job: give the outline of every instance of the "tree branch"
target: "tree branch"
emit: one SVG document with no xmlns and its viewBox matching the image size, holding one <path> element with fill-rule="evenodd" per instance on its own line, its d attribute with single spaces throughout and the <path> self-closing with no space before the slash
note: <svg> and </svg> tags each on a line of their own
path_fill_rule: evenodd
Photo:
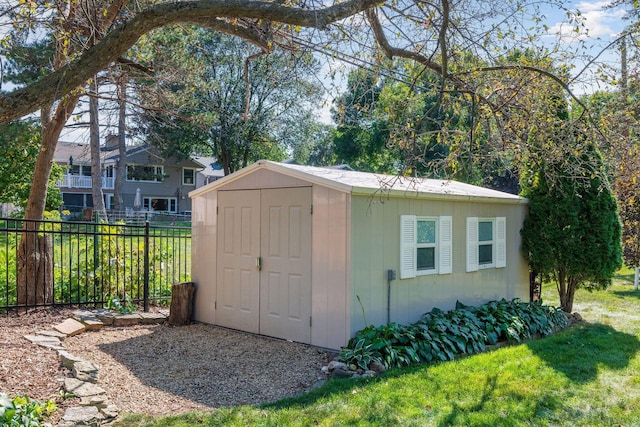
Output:
<svg viewBox="0 0 640 427">
<path fill-rule="evenodd" d="M 382 0 L 350 0 L 317 10 L 304 10 L 264 1 L 194 0 L 190 1 L 156 4 L 139 13 L 129 21 L 115 27 L 98 43 L 77 59 L 63 66 L 34 83 L 0 97 L 0 125 L 38 110 L 41 105 L 60 99 L 86 83 L 91 77 L 104 69 L 124 52 L 131 48 L 141 36 L 156 28 L 177 23 L 191 23 L 200 26 L 205 19 L 240 18 L 266 19 L 276 22 L 305 27 L 323 29 L 332 23 L 360 12 L 378 4 Z"/>
</svg>

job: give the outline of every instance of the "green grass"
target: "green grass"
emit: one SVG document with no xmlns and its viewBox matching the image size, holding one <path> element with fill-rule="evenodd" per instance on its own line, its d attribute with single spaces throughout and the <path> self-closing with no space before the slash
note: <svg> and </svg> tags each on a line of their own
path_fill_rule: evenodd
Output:
<svg viewBox="0 0 640 427">
<path fill-rule="evenodd" d="M 320 388 L 304 395 L 263 406 L 246 406 L 220 409 L 207 413 L 193 413 L 170 417 L 154 418 L 129 414 L 117 426 L 191 426 L 195 425 L 264 426 L 343 426 L 578 426 L 640 426 L 640 292 L 634 292 L 627 273 L 623 271 L 609 290 L 590 293 L 581 290 L 576 295 L 574 309 L 582 314 L 586 321 L 547 338 L 435 365 L 406 368 L 390 371 L 375 379 L 363 380 L 332 380 Z M 558 305 L 554 287 L 543 288 L 543 299 L 547 304 Z"/>
</svg>

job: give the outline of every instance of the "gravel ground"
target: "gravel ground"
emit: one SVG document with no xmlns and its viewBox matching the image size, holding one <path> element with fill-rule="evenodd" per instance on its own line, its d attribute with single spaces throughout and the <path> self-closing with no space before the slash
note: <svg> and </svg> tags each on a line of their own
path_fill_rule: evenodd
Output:
<svg viewBox="0 0 640 427">
<path fill-rule="evenodd" d="M 143 325 L 127 327 L 105 327 L 101 331 L 87 332 L 66 339 L 63 344 L 71 353 L 99 365 L 98 385 L 106 390 L 110 400 L 124 412 L 154 415 L 174 414 L 195 410 L 208 410 L 223 406 L 264 403 L 299 394 L 324 377 L 320 367 L 326 364 L 331 355 L 310 346 L 269 338 L 202 324 L 194 324 L 183 327 L 172 327 L 164 325 Z M 12 395 L 26 393 L 37 400 L 45 400 L 59 394 L 59 379 L 69 374 L 59 364 L 55 352 L 38 347 L 24 339 L 23 335 L 49 328 L 69 316 L 69 311 L 48 309 L 30 312 L 20 316 L 0 315 L 0 391 Z M 62 402 L 63 409 L 73 402 Z"/>
</svg>

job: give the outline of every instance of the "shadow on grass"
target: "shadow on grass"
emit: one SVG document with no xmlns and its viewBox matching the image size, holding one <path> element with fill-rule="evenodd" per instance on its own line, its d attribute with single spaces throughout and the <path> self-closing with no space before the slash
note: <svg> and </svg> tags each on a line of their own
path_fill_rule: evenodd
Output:
<svg viewBox="0 0 640 427">
<path fill-rule="evenodd" d="M 620 291 L 616 290 L 610 291 L 610 293 L 620 298 L 627 299 L 627 298 L 632 299 L 630 300 L 636 299 L 640 300 L 640 290 L 636 291 L 632 289 L 628 290 Z"/>
<path fill-rule="evenodd" d="M 597 378 L 599 369 L 605 368 L 618 370 L 626 368 L 631 360 L 640 349 L 640 342 L 636 336 L 618 331 L 610 326 L 596 323 L 581 323 L 567 330 L 542 340 L 534 341 L 527 344 L 534 354 L 544 360 L 547 365 L 567 376 L 572 381 L 578 383 L 589 383 Z"/>
</svg>

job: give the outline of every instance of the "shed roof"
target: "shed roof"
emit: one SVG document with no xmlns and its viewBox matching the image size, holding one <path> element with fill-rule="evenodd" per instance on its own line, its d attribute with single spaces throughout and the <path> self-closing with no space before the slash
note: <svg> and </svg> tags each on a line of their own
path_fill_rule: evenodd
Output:
<svg viewBox="0 0 640 427">
<path fill-rule="evenodd" d="M 511 194 L 451 180 L 428 179 L 378 174 L 327 167 L 315 167 L 281 163 L 261 160 L 249 166 L 188 194 L 193 198 L 209 191 L 217 189 L 229 183 L 260 169 L 265 169 L 306 181 L 348 193 L 362 195 L 395 197 L 479 201 L 489 201 L 499 203 L 526 203 L 527 199 Z"/>
</svg>

